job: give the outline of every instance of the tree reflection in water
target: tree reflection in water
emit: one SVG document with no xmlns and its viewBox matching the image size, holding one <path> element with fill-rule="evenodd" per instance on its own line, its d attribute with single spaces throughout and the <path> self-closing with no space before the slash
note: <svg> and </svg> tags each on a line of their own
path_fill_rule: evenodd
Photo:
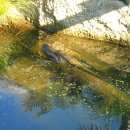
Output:
<svg viewBox="0 0 130 130">
<path fill-rule="evenodd" d="M 28 111 L 35 111 L 37 115 L 37 116 L 41 116 L 49 112 L 54 108 L 57 107 L 64 110 L 70 107 L 74 109 L 76 105 L 80 104 L 86 109 L 92 112 L 93 118 L 97 119 L 103 117 L 108 118 L 106 119 L 112 118 L 117 116 L 121 116 L 125 115 L 128 110 L 130 106 L 125 104 L 125 103 L 118 99 L 113 96 L 109 96 L 104 94 L 98 93 L 92 89 L 90 84 L 83 84 L 80 80 L 77 84 L 77 80 L 73 80 L 77 78 L 78 77 L 74 77 L 71 75 L 65 77 L 69 77 L 68 80 L 63 78 L 65 75 L 63 76 L 59 76 L 60 78 L 55 79 L 55 77 L 50 80 L 49 86 L 42 90 L 35 92 L 34 91 L 29 94 L 25 99 L 23 104 L 27 112 Z M 110 130 L 109 126 L 107 123 L 103 128 L 99 125 L 95 124 L 90 124 L 86 125 L 87 123 L 85 124 L 80 124 L 78 130 Z M 87 114 L 86 117 L 87 119 Z"/>
</svg>

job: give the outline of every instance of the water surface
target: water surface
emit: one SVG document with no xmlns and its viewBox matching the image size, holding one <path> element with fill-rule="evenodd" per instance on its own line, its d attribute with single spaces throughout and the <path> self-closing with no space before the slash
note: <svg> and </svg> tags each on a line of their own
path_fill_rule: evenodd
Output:
<svg viewBox="0 0 130 130">
<path fill-rule="evenodd" d="M 130 80 L 129 82 L 130 75 L 128 71 L 129 65 L 129 48 L 127 47 L 118 46 L 112 43 L 97 41 L 58 34 L 52 35 L 44 35 L 42 39 L 38 40 L 38 35 L 35 31 L 25 32 L 19 40 L 9 34 L 7 38 L 3 36 L 1 41 L 0 60 L 1 71 L 0 90 L 0 109 L 1 113 L 0 120 L 0 129 L 7 130 L 21 130 L 25 129 L 38 130 L 123 130 L 127 129 L 128 125 L 130 110 Z M 59 50 L 69 61 L 69 63 L 61 64 L 54 62 L 51 58 L 46 56 L 42 51 L 41 46 L 46 43 L 55 50 Z"/>
</svg>

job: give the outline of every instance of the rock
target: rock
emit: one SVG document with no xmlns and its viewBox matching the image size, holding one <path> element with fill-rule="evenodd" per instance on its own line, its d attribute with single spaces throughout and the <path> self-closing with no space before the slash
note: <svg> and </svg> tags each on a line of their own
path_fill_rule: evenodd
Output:
<svg viewBox="0 0 130 130">
<path fill-rule="evenodd" d="M 101 40 L 110 41 L 118 43 L 124 45 L 130 45 L 130 7 L 129 5 L 125 5 L 122 1 L 116 0 L 107 0 L 109 1 L 103 0 L 75 0 L 75 3 L 71 0 L 54 0 L 52 1 L 48 0 L 44 1 L 40 0 L 39 11 L 39 22 L 41 27 L 51 32 L 55 31 L 59 31 L 59 32 L 76 36 L 85 37 Z M 130 3 L 130 1 L 128 0 L 127 1 L 127 3 Z"/>
</svg>

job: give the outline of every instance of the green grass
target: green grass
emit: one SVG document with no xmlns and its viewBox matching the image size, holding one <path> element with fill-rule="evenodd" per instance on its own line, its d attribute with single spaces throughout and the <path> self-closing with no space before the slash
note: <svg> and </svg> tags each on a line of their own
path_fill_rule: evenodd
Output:
<svg viewBox="0 0 130 130">
<path fill-rule="evenodd" d="M 12 0 L 0 0 L 0 16 L 6 13 L 7 13 L 7 11 L 12 7 L 10 6 L 15 6 L 20 13 L 24 16 L 25 20 L 31 23 L 37 28 L 38 28 L 39 24 L 39 16 L 38 9 L 36 3 L 31 0 L 14 0 L 16 1 Z"/>
<path fill-rule="evenodd" d="M 37 4 L 31 0 L 20 0 L 14 3 L 14 4 L 18 10 L 19 10 L 22 15 L 23 13 L 23 15 L 25 19 L 26 20 L 31 23 L 37 28 L 38 28 L 39 24 L 39 12 L 37 6 Z"/>
<path fill-rule="evenodd" d="M 0 0 L 0 15 L 1 15 L 8 11 L 11 6 L 11 1 L 9 0 Z"/>
</svg>

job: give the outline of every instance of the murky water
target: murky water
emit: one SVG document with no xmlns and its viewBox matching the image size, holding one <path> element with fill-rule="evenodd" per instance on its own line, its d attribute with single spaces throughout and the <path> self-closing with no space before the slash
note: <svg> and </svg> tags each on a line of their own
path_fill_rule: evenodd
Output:
<svg viewBox="0 0 130 130">
<path fill-rule="evenodd" d="M 42 39 L 37 40 L 37 33 L 33 32 L 28 32 L 19 39 L 14 38 L 9 35 L 3 38 L 0 42 L 0 64 L 1 68 L 0 93 L 0 109 L 1 113 L 0 120 L 0 129 L 11 130 L 19 129 L 20 130 L 26 129 L 37 130 L 125 130 L 129 127 L 130 103 L 130 75 L 129 68 L 130 64 L 129 59 L 129 48 L 127 47 L 118 46 L 112 43 L 103 42 L 90 40 L 88 39 L 62 35 L 61 34 L 49 35 L 44 34 Z M 54 50 L 58 50 L 68 59 L 69 63 L 57 63 L 43 53 L 41 48 L 45 43 L 51 46 Z"/>
</svg>

